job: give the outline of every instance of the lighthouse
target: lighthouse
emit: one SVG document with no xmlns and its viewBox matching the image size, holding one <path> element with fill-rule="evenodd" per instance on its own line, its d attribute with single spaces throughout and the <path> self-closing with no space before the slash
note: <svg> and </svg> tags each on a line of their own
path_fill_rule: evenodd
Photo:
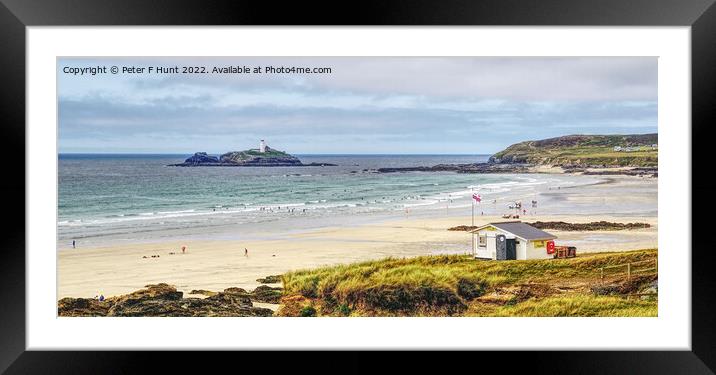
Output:
<svg viewBox="0 0 716 375">
<path fill-rule="evenodd" d="M 260 143 L 259 148 L 259 152 L 261 153 L 265 153 L 266 151 L 266 144 L 264 140 L 261 140 Z"/>
</svg>

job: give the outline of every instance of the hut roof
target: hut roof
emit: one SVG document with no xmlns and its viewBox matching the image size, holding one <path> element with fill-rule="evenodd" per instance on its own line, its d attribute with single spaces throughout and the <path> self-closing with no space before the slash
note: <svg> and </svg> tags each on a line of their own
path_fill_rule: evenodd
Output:
<svg viewBox="0 0 716 375">
<path fill-rule="evenodd" d="M 557 237 L 549 233 L 519 221 L 514 221 L 510 222 L 500 222 L 487 224 L 473 230 L 472 233 L 476 232 L 487 227 L 492 226 L 526 240 L 543 240 L 556 239 Z"/>
</svg>

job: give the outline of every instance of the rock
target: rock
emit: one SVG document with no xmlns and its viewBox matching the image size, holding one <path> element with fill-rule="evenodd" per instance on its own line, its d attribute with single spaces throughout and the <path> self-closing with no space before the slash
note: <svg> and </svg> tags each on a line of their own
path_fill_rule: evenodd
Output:
<svg viewBox="0 0 716 375">
<path fill-rule="evenodd" d="M 58 301 L 58 316 L 106 316 L 111 305 L 106 301 L 100 301 L 96 299 L 82 298 L 64 298 Z"/>
<path fill-rule="evenodd" d="M 271 284 L 280 283 L 282 282 L 281 275 L 271 275 L 264 278 L 257 279 L 256 281 L 263 284 Z"/>
<path fill-rule="evenodd" d="M 228 294 L 237 294 L 244 295 L 248 294 L 248 292 L 242 288 L 235 287 L 231 287 L 224 290 L 223 293 Z"/>
<path fill-rule="evenodd" d="M 197 290 L 193 290 L 188 293 L 194 295 L 199 295 L 212 296 L 217 294 L 217 292 L 210 291 L 201 289 Z"/>
<path fill-rule="evenodd" d="M 268 303 L 279 303 L 282 295 L 282 288 L 275 287 L 273 288 L 265 285 L 261 285 L 254 289 L 250 298 L 254 301 Z"/>
<path fill-rule="evenodd" d="M 620 230 L 628 230 L 649 228 L 652 226 L 647 223 L 622 223 L 602 221 L 586 223 L 569 223 L 561 221 L 554 221 L 546 222 L 536 221 L 538 222 L 525 223 L 539 229 L 548 229 L 566 231 L 597 231 Z"/>
<path fill-rule="evenodd" d="M 305 164 L 301 164 L 301 166 L 318 166 L 322 167 L 329 166 L 337 166 L 337 164 L 325 163 L 319 163 L 313 162 L 311 163 Z"/>
<path fill-rule="evenodd" d="M 203 317 L 214 316 L 232 317 L 249 316 L 270 316 L 274 313 L 269 309 L 254 307 L 248 294 L 242 288 L 231 288 L 205 298 L 183 298 L 183 293 L 172 286 L 163 283 L 154 285 L 148 285 L 144 289 L 125 295 L 109 298 L 103 302 L 87 299 L 64 298 L 58 302 L 58 309 L 60 316 L 133 316 L 182 317 L 199 316 Z"/>
<path fill-rule="evenodd" d="M 166 314 L 170 302 L 177 301 L 182 299 L 183 293 L 176 290 L 174 287 L 164 283 L 153 285 L 147 285 L 144 289 L 122 296 L 111 298 L 112 306 L 108 312 L 108 316 L 169 316 L 161 314 Z"/>
<path fill-rule="evenodd" d="M 429 167 L 425 166 L 415 167 L 402 167 L 380 168 L 376 170 L 379 173 L 412 172 L 440 172 L 451 171 L 459 173 L 527 173 L 532 165 L 522 164 L 505 164 L 483 163 L 473 163 L 469 164 L 441 164 Z"/>
<path fill-rule="evenodd" d="M 184 163 L 186 164 L 190 164 L 195 165 L 209 163 L 218 163 L 219 161 L 220 160 L 216 157 L 212 156 L 208 156 L 206 152 L 197 152 L 192 156 L 186 159 Z"/>
<path fill-rule="evenodd" d="M 470 231 L 474 230 L 478 228 L 478 226 L 470 226 L 464 225 L 461 225 L 457 226 L 448 228 L 448 231 Z"/>
</svg>

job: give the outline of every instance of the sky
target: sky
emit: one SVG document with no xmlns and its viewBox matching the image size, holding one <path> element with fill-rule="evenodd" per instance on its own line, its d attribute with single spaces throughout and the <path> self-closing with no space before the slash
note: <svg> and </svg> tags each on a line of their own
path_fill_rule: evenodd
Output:
<svg viewBox="0 0 716 375">
<path fill-rule="evenodd" d="M 657 132 L 657 57 L 581 57 L 577 58 L 477 57 L 314 57 L 126 58 L 58 58 L 58 92 L 59 152 L 64 153 L 167 153 L 188 154 L 200 151 L 215 154 L 258 147 L 259 139 L 265 139 L 269 147 L 295 154 L 491 154 L 517 142 L 574 134 L 633 134 Z M 330 68 L 330 73 L 265 73 L 266 66 L 285 67 Z M 248 67 L 252 73 L 212 73 L 212 68 Z M 183 66 L 206 68 L 207 74 L 181 74 Z M 157 67 L 179 67 L 179 73 L 157 73 Z M 106 67 L 108 71 L 88 74 L 90 67 Z M 141 73 L 123 72 L 123 68 L 145 68 Z M 114 65 L 121 71 L 111 74 Z"/>
</svg>

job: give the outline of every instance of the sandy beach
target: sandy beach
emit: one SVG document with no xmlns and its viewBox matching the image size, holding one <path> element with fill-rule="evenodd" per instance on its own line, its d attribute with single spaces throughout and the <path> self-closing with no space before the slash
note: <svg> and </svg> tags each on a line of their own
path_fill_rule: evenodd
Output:
<svg viewBox="0 0 716 375">
<path fill-rule="evenodd" d="M 58 251 L 58 297 L 92 297 L 101 293 L 108 297 L 138 290 L 147 284 L 165 282 L 188 294 L 193 289 L 220 290 L 230 287 L 253 288 L 259 285 L 256 279 L 293 270 L 388 257 L 407 257 L 435 254 L 465 254 L 471 251 L 470 235 L 465 232 L 447 231 L 449 227 L 471 224 L 471 217 L 463 215 L 465 210 L 455 210 L 454 216 L 442 211 L 434 217 L 404 217 L 372 222 L 356 221 L 346 218 L 333 225 L 278 234 L 268 231 L 252 240 L 222 239 L 213 240 L 201 238 L 151 241 L 136 243 Z M 622 251 L 657 247 L 657 216 L 596 215 L 560 215 L 529 215 L 522 217 L 523 221 L 560 221 L 579 223 L 603 220 L 615 222 L 645 222 L 653 225 L 647 229 L 615 231 L 570 232 L 549 231 L 559 237 L 556 244 L 576 246 L 580 252 Z M 474 217 L 476 225 L 503 220 L 500 216 L 478 216 Z M 611 195 L 610 204 L 618 204 L 629 197 Z M 655 184 L 656 181 L 629 179 L 628 184 L 642 183 Z M 187 253 L 181 254 L 181 246 L 187 246 Z M 577 197 L 580 190 L 576 188 L 573 193 Z M 248 248 L 248 257 L 243 253 Z"/>
</svg>

